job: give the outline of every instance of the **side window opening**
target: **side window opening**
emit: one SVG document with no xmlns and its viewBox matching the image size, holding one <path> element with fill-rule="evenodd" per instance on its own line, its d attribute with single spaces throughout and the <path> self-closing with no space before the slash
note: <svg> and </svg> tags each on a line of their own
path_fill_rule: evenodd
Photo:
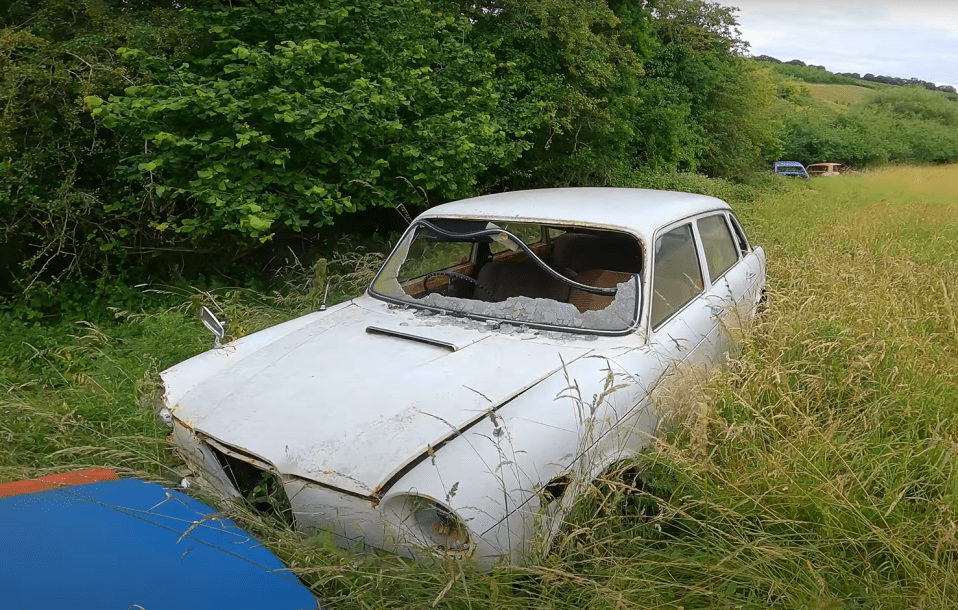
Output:
<svg viewBox="0 0 958 610">
<path fill-rule="evenodd" d="M 514 234 L 533 249 L 540 256 L 544 254 L 547 247 L 544 230 L 540 225 L 524 223 L 497 223 L 501 228 Z M 489 245 L 490 251 L 494 258 L 498 260 L 509 257 L 509 252 L 515 252 L 506 244 L 494 239 Z"/>
<path fill-rule="evenodd" d="M 435 270 L 452 270 L 462 272 L 468 270 L 462 267 L 469 265 L 472 248 L 471 244 L 456 242 L 439 242 L 422 239 L 415 241 L 410 249 L 410 255 L 402 266 L 398 276 L 400 282 L 406 282 Z"/>
<path fill-rule="evenodd" d="M 655 243 L 653 263 L 652 297 L 651 302 L 651 325 L 654 329 L 703 291 L 703 278 L 690 223 L 671 230 L 658 238 Z"/>
<path fill-rule="evenodd" d="M 712 283 L 739 260 L 739 251 L 734 242 L 723 213 L 710 216 L 698 219 L 696 223 L 702 242 L 709 274 Z"/>
</svg>

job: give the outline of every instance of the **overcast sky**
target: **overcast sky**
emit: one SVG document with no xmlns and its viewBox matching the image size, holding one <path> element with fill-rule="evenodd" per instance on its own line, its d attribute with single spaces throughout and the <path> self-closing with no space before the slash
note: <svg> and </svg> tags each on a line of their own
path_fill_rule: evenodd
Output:
<svg viewBox="0 0 958 610">
<path fill-rule="evenodd" d="M 799 59 L 809 64 L 822 65 L 831 72 L 854 72 L 905 78 L 914 77 L 941 85 L 958 86 L 958 1 L 904 1 L 875 0 L 871 2 L 804 0 L 795 1 L 749 0 L 718 0 L 721 5 L 739 7 L 738 18 L 743 38 L 751 44 L 750 53 L 754 56 L 766 54 L 784 61 Z"/>
</svg>

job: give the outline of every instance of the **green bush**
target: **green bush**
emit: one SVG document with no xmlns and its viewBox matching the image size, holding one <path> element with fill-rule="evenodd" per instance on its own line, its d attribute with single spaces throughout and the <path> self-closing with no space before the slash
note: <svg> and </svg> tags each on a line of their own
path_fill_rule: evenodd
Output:
<svg viewBox="0 0 958 610">
<path fill-rule="evenodd" d="M 858 86 L 866 88 L 873 88 L 875 86 L 859 80 L 822 70 L 809 66 L 802 66 L 784 63 L 764 62 L 759 63 L 770 66 L 772 70 L 783 76 L 811 83 L 834 84 L 841 84 Z"/>
<path fill-rule="evenodd" d="M 243 286 L 256 281 L 279 249 L 307 259 L 332 249 L 338 234 L 388 232 L 392 208 L 418 208 L 495 190 L 585 185 L 655 185 L 697 192 L 719 189 L 725 199 L 749 195 L 731 182 L 705 183 L 688 171 L 740 182 L 772 160 L 835 161 L 862 167 L 901 161 L 944 162 L 958 159 L 958 107 L 937 92 L 886 87 L 847 107 L 817 101 L 799 81 L 845 83 L 848 79 L 810 68 L 745 60 L 733 10 L 705 0 L 657 0 L 639 4 L 616 0 L 503 0 L 472 2 L 409 0 L 235 0 L 226 7 L 211 0 L 43 0 L 0 7 L 0 255 L 0 305 L 31 321 L 53 313 L 85 311 L 82 302 L 117 297 L 117 285 L 226 275 L 242 265 Z"/>
<path fill-rule="evenodd" d="M 140 217 L 147 213 L 143 199 L 114 174 L 117 163 L 143 145 L 102 128 L 90 115 L 89 106 L 129 86 L 148 82 L 149 77 L 119 59 L 115 48 L 135 45 L 178 61 L 195 42 L 195 34 L 175 8 L 183 2 L 172 2 L 164 9 L 161 2 L 127 2 L 123 0 L 44 0 L 33 3 L 13 2 L 0 7 L 0 153 L 0 303 L 45 286 L 44 294 L 26 296 L 38 302 L 34 312 L 46 307 L 47 294 L 56 297 L 59 280 L 70 276 L 102 277 L 106 265 L 114 269 L 129 264 L 128 257 L 151 256 L 136 219 L 115 216 L 112 208 L 118 201 L 138 201 Z M 115 234 L 129 238 L 118 248 Z"/>
<path fill-rule="evenodd" d="M 916 87 L 904 87 L 881 89 L 846 108 L 821 102 L 780 87 L 780 114 L 784 119 L 785 128 L 782 137 L 782 157 L 810 163 L 824 161 L 840 162 L 860 167 L 881 165 L 890 162 L 946 163 L 958 160 L 958 106 L 937 93 Z"/>
<path fill-rule="evenodd" d="M 378 206 L 393 206 L 419 200 L 445 200 L 477 194 L 476 175 L 491 167 L 509 165 L 530 145 L 521 139 L 529 125 L 509 120 L 517 111 L 505 112 L 495 73 L 510 71 L 482 47 L 466 43 L 471 23 L 446 7 L 417 0 L 390 0 L 354 6 L 351 2 L 288 2 L 278 9 L 256 5 L 195 14 L 197 23 L 214 37 L 210 52 L 177 67 L 141 51 L 119 49 L 128 62 L 151 71 L 158 84 L 132 88 L 92 111 L 107 127 L 146 143 L 142 152 L 125 160 L 121 170 L 144 185 L 149 206 L 149 227 L 171 241 L 200 242 L 214 235 L 265 240 L 276 231 L 301 231 L 332 223 L 337 215 Z M 133 218 L 143 213 L 141 201 L 128 200 L 116 203 L 115 214 Z"/>
<path fill-rule="evenodd" d="M 753 171 L 740 177 L 735 181 L 727 179 L 713 178 L 690 172 L 656 172 L 640 170 L 636 171 L 620 172 L 616 177 L 615 186 L 684 192 L 712 196 L 723 200 L 731 204 L 746 204 L 762 197 L 767 197 L 773 193 L 786 191 L 790 184 L 775 179 L 771 172 Z"/>
</svg>

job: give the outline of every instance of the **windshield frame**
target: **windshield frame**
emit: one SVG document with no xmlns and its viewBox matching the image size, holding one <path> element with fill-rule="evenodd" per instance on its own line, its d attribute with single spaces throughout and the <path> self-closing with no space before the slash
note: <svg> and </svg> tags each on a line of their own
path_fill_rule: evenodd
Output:
<svg viewBox="0 0 958 610">
<path fill-rule="evenodd" d="M 622 227 L 610 227 L 566 221 L 538 219 L 485 217 L 480 218 L 446 217 L 428 217 L 415 219 L 403 234 L 367 288 L 366 295 L 402 308 L 410 308 L 458 318 L 466 318 L 481 321 L 490 321 L 513 326 L 563 333 L 597 336 L 623 336 L 631 334 L 641 329 L 645 297 L 645 273 L 647 265 L 647 251 L 641 237 L 635 233 Z M 489 223 L 519 223 L 537 224 L 547 228 L 586 228 L 623 234 L 635 239 L 642 251 L 642 270 L 631 275 L 630 281 L 635 282 L 635 299 L 631 323 L 622 330 L 611 330 L 573 327 L 508 319 L 471 312 L 457 311 L 404 299 L 377 292 L 373 288 L 390 267 L 403 265 L 416 232 L 420 227 L 435 226 L 435 220 L 465 220 Z M 615 289 L 599 289 L 564 278 L 565 282 L 587 288 L 589 292 L 604 293 L 614 297 Z M 505 229 L 499 230 L 517 242 L 521 249 L 528 253 L 530 249 L 521 239 Z M 406 249 L 400 262 L 395 259 L 404 245 Z M 548 242 L 552 241 L 546 229 L 544 233 Z M 475 257 L 475 243 L 470 256 Z M 540 258 L 537 263 L 545 264 Z"/>
</svg>

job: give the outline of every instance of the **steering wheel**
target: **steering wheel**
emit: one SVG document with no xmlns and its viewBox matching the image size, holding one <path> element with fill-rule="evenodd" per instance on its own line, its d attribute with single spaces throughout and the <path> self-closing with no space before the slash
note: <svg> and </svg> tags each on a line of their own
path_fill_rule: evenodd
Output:
<svg viewBox="0 0 958 610">
<path fill-rule="evenodd" d="M 431 277 L 443 275 L 448 277 L 451 281 L 447 284 L 445 296 L 453 296 L 449 293 L 451 288 L 453 279 L 457 279 L 466 280 L 485 292 L 491 300 L 495 299 L 494 293 L 477 280 L 467 275 L 449 271 L 437 271 L 427 274 L 423 279 L 423 284 L 427 294 L 431 294 L 430 290 L 426 287 L 426 281 Z"/>
</svg>

